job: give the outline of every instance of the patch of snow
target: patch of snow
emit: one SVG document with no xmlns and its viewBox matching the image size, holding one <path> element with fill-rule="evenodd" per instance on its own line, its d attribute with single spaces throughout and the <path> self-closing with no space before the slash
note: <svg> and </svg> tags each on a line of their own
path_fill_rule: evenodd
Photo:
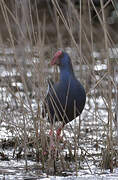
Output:
<svg viewBox="0 0 118 180">
<path fill-rule="evenodd" d="M 105 70 L 107 69 L 107 65 L 105 64 L 98 64 L 94 66 L 94 70 L 96 71 Z"/>
<path fill-rule="evenodd" d="M 99 58 L 100 57 L 100 53 L 96 51 L 95 50 L 92 54 L 94 58 Z"/>
<path fill-rule="evenodd" d="M 118 48 L 109 48 L 109 54 L 110 58 L 118 58 Z"/>
<path fill-rule="evenodd" d="M 17 74 L 18 76 L 18 74 L 15 68 L 11 68 L 13 69 L 10 71 L 6 71 L 4 68 L 3 70 L 0 74 L 1 77 L 11 76 L 15 76 Z"/>
</svg>

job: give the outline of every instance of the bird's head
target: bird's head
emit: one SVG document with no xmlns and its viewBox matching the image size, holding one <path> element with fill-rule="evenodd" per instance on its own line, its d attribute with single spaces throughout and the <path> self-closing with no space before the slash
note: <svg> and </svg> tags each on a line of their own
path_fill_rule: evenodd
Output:
<svg viewBox="0 0 118 180">
<path fill-rule="evenodd" d="M 66 66 L 71 65 L 71 61 L 69 55 L 67 53 L 60 50 L 61 51 L 56 52 L 51 62 L 51 65 L 57 65 L 61 67 L 62 67 Z"/>
</svg>

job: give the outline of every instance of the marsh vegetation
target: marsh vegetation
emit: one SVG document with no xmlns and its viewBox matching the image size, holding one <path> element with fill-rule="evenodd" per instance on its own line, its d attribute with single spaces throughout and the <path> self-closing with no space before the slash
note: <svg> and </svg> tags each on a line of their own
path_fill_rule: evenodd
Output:
<svg viewBox="0 0 118 180">
<path fill-rule="evenodd" d="M 104 3 L 100 0 L 99 8 L 94 4 L 92 0 L 78 1 L 75 4 L 70 1 L 59 1 L 55 0 L 43 2 L 36 0 L 29 0 L 19 1 L 15 0 L 11 3 L 4 0 L 0 0 L 0 20 L 1 24 L 0 35 L 0 126 L 0 177 L 26 177 L 39 178 L 54 174 L 59 176 L 96 174 L 101 175 L 105 173 L 114 173 L 117 177 L 118 157 L 118 50 L 117 45 L 118 41 L 117 33 L 118 3 L 114 0 L 109 0 Z M 51 77 L 56 82 L 59 77 L 59 72 L 57 68 L 50 68 L 50 61 L 55 52 L 60 49 L 68 52 L 71 57 L 76 76 L 82 83 L 86 90 L 87 98 L 86 105 L 82 115 L 66 125 L 61 135 L 63 139 L 56 141 L 54 135 L 55 145 L 55 152 L 51 153 L 49 133 L 50 125 L 46 118 L 42 118 L 42 105 L 46 95 L 48 87 L 47 79 Z M 55 130 L 58 126 L 57 122 L 54 126 Z"/>
</svg>

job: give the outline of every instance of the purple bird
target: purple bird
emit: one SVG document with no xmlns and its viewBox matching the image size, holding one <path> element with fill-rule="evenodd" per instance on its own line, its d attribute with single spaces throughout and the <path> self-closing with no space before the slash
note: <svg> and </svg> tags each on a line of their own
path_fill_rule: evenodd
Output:
<svg viewBox="0 0 118 180">
<path fill-rule="evenodd" d="M 84 108 L 86 99 L 86 96 L 84 88 L 80 82 L 76 78 L 73 69 L 70 57 L 69 56 L 66 52 L 60 51 L 58 51 L 54 56 L 54 57 L 51 62 L 51 65 L 58 65 L 60 69 L 60 78 L 59 82 L 55 83 L 54 83 L 51 81 L 49 81 L 49 90 L 44 102 L 45 106 L 45 112 L 49 113 L 48 114 L 48 118 L 49 122 L 53 125 L 55 121 L 60 121 L 62 122 L 62 126 L 58 128 L 57 133 L 57 137 L 59 137 L 61 133 L 61 131 L 65 124 L 66 124 L 74 119 L 81 114 Z M 52 130 L 51 128 L 50 135 L 52 134 Z"/>
</svg>

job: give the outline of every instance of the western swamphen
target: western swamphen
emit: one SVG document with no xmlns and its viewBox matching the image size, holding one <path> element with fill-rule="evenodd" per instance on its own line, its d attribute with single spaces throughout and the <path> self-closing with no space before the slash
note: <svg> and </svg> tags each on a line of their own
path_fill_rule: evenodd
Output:
<svg viewBox="0 0 118 180">
<path fill-rule="evenodd" d="M 49 90 L 44 102 L 45 106 L 44 105 L 45 110 L 48 114 L 48 117 L 49 121 L 52 125 L 57 121 L 62 121 L 62 126 L 58 128 L 57 132 L 57 136 L 59 136 L 61 132 L 61 130 L 64 126 L 66 124 L 74 119 L 81 114 L 84 108 L 86 99 L 86 96 L 84 88 L 80 82 L 76 78 L 73 69 L 70 57 L 69 56 L 66 52 L 60 51 L 58 51 L 54 56 L 54 57 L 51 62 L 51 65 L 58 65 L 60 69 L 60 78 L 59 82 L 55 83 L 54 83 L 51 81 L 49 81 Z M 50 135 L 52 134 L 52 130 L 51 128 Z"/>
</svg>

